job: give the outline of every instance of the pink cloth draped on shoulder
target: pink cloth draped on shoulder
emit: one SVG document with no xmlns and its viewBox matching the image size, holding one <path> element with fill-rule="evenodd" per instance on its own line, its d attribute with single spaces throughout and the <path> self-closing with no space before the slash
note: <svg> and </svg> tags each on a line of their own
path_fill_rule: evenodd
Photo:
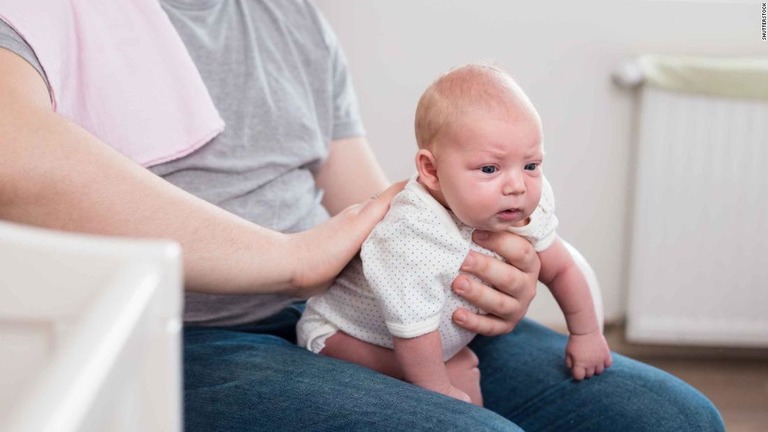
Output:
<svg viewBox="0 0 768 432">
<path fill-rule="evenodd" d="M 223 130 L 224 125 L 186 48 L 157 0 L 3 0 L 0 6 L 0 17 L 17 31 L 33 49 L 45 73 L 54 110 L 93 134 L 107 144 L 143 166 L 149 166 L 181 157 L 199 148 Z"/>
</svg>

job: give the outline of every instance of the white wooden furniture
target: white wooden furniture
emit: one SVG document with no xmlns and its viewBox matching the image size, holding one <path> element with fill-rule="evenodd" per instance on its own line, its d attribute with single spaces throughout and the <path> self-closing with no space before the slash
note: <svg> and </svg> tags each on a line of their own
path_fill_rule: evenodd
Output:
<svg viewBox="0 0 768 432">
<path fill-rule="evenodd" d="M 182 300 L 180 248 L 173 243 L 69 234 L 0 222 L 0 375 L 0 430 L 7 432 L 144 431 L 181 431 L 181 370 L 180 337 Z"/>
</svg>

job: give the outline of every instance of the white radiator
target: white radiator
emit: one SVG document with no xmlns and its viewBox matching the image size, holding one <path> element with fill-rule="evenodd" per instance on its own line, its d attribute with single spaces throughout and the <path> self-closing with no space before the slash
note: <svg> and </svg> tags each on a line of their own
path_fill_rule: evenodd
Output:
<svg viewBox="0 0 768 432">
<path fill-rule="evenodd" d="M 639 91 L 635 191 L 631 225 L 632 236 L 629 275 L 627 323 L 627 338 L 634 342 L 728 346 L 768 347 L 768 101 L 731 98 L 682 93 L 651 86 L 642 86 Z"/>
</svg>

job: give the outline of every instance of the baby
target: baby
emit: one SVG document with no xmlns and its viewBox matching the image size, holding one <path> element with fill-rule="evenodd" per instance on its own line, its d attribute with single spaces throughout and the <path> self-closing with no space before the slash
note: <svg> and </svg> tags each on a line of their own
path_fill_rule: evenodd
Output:
<svg viewBox="0 0 768 432">
<path fill-rule="evenodd" d="M 543 150 L 541 120 L 529 99 L 509 75 L 494 66 L 481 64 L 456 67 L 435 81 L 423 94 L 416 110 L 417 172 L 393 200 L 389 212 L 364 243 L 359 257 L 350 263 L 327 293 L 311 298 L 298 325 L 299 343 L 312 351 L 350 361 L 443 394 L 482 405 L 476 356 L 466 347 L 475 335 L 452 323 L 452 313 L 459 307 L 481 312 L 451 291 L 451 284 L 470 250 L 491 255 L 496 254 L 472 242 L 473 230 L 500 231 L 509 230 L 526 238 L 538 253 L 541 264 L 539 280 L 549 287 L 565 316 L 570 334 L 566 350 L 566 364 L 577 381 L 600 373 L 611 364 L 611 354 L 598 323 L 587 281 L 556 233 L 553 191 L 542 173 Z"/>
</svg>

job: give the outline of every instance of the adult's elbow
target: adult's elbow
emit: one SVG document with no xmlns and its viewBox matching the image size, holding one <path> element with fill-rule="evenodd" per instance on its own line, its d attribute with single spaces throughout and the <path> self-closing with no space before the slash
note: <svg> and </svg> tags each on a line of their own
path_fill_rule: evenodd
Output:
<svg viewBox="0 0 768 432">
<path fill-rule="evenodd" d="M 29 140 L 29 135 L 17 130 L 10 131 L 9 126 L 0 124 L 0 151 L 2 155 L 0 159 L 0 219 L 18 219 L 19 210 L 26 207 L 31 201 L 44 199 L 40 193 L 50 187 L 45 184 L 52 182 L 50 164 L 45 163 L 46 155 L 42 147 Z"/>
</svg>

